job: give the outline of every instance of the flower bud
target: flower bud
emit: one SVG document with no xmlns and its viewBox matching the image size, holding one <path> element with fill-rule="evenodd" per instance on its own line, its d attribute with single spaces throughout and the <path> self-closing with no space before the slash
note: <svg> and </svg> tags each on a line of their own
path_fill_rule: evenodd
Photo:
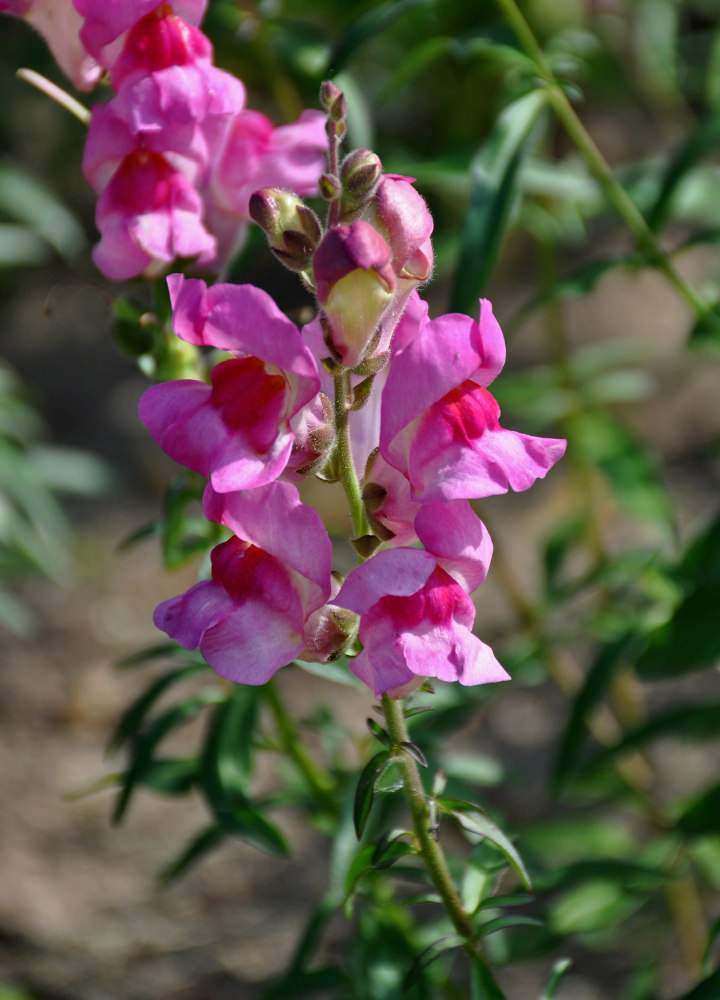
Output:
<svg viewBox="0 0 720 1000">
<path fill-rule="evenodd" d="M 319 181 L 319 188 L 321 197 L 328 201 L 332 201 L 341 193 L 342 187 L 339 179 L 335 174 L 325 173 L 320 176 Z"/>
<path fill-rule="evenodd" d="M 323 107 L 327 110 L 330 120 L 335 123 L 339 123 L 344 122 L 347 114 L 347 102 L 344 94 L 335 84 L 330 81 L 326 81 L 322 83 L 320 90 L 320 101 Z"/>
<path fill-rule="evenodd" d="M 251 217 L 265 231 L 272 249 L 279 260 L 292 270 L 303 270 L 308 267 L 314 251 L 320 241 L 322 233 L 320 222 L 316 214 L 298 197 L 291 192 L 280 188 L 265 188 L 253 193 L 250 199 L 249 208 Z"/>
<path fill-rule="evenodd" d="M 353 151 L 346 157 L 341 166 L 340 175 L 343 192 L 342 199 L 343 213 L 349 213 L 361 209 L 372 197 L 377 187 L 382 170 L 382 165 L 378 155 L 368 150 L 359 149 Z"/>
<path fill-rule="evenodd" d="M 313 258 L 313 267 L 318 300 L 329 325 L 329 344 L 345 366 L 353 368 L 362 361 L 372 341 L 384 313 L 393 298 L 396 281 L 391 265 L 391 249 L 381 235 L 367 222 L 359 221 L 351 224 L 332 227 L 324 237 Z"/>
<path fill-rule="evenodd" d="M 330 662 L 340 657 L 358 628 L 359 616 L 353 612 L 327 603 L 310 616 L 305 626 L 304 635 L 306 645 L 299 657 L 302 661 L 325 663 Z M 331 601 L 340 590 L 340 584 L 334 573 L 331 579 Z"/>
</svg>

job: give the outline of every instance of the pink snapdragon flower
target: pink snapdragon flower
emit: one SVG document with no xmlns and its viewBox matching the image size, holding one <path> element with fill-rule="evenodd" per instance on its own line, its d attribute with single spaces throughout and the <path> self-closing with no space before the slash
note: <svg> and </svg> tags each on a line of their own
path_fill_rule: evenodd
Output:
<svg viewBox="0 0 720 1000">
<path fill-rule="evenodd" d="M 389 337 L 381 344 L 376 336 L 381 319 L 392 301 L 397 281 L 391 263 L 392 254 L 390 246 L 376 229 L 367 222 L 360 220 L 351 224 L 332 227 L 324 237 L 313 257 L 313 271 L 318 302 L 331 328 L 330 338 L 332 347 L 343 365 L 352 368 L 362 361 L 370 349 L 379 353 L 388 349 Z"/>
<path fill-rule="evenodd" d="M 277 478 L 287 466 L 295 439 L 291 421 L 316 394 L 320 385 L 315 362 L 294 324 L 283 315 L 268 294 L 250 285 L 217 284 L 208 288 L 204 281 L 172 275 L 168 280 L 173 310 L 173 323 L 176 334 L 189 343 L 212 346 L 231 353 L 236 357 L 214 366 L 211 385 L 195 380 L 174 380 L 149 387 L 140 401 L 140 417 L 156 441 L 174 460 L 210 478 L 213 488 L 222 493 L 261 486 Z"/>
<path fill-rule="evenodd" d="M 400 548 L 382 550 L 351 572 L 333 602 L 360 615 L 359 637 L 364 650 L 350 662 L 350 670 L 372 689 L 376 696 L 386 692 L 400 698 L 428 677 L 470 685 L 509 679 L 490 648 L 471 633 L 476 611 L 468 592 L 480 585 L 488 570 L 492 547 L 487 531 L 468 505 L 438 505 L 427 505 L 416 520 L 417 532 L 426 549 Z"/>
<path fill-rule="evenodd" d="M 85 47 L 79 36 L 82 21 L 70 0 L 0 0 L 0 13 L 6 13 L 24 19 L 44 37 L 58 65 L 78 89 L 85 91 L 91 90 L 102 74 L 102 68 Z"/>
<path fill-rule="evenodd" d="M 166 4 L 140 20 L 128 33 L 123 49 L 112 69 L 111 81 L 118 95 L 109 103 L 113 114 L 125 122 L 133 135 L 143 137 L 149 147 L 161 152 L 175 151 L 181 154 L 188 150 L 206 169 L 213 161 L 229 127 L 231 117 L 241 112 L 245 102 L 245 89 L 240 80 L 214 66 L 212 44 L 202 32 L 175 15 Z"/>
<path fill-rule="evenodd" d="M 178 257 L 208 259 L 215 253 L 215 241 L 202 224 L 203 200 L 184 175 L 179 172 L 159 153 L 140 150 L 125 157 L 98 199 L 96 211 L 96 222 L 102 238 L 93 251 L 93 258 L 99 269 L 111 279 L 121 281 L 144 273 L 151 274 Z"/>
<path fill-rule="evenodd" d="M 172 4 L 160 4 L 155 0 L 73 0 L 74 7 L 83 20 L 79 36 L 87 51 L 93 55 L 104 68 L 110 70 L 122 49 L 126 34 L 140 20 L 154 12 L 161 16 L 165 13 L 174 13 L 191 25 L 197 25 L 202 21 L 207 5 L 207 0 L 177 0 Z"/>
<path fill-rule="evenodd" d="M 379 450 L 387 462 L 409 479 L 412 499 L 425 503 L 437 499 L 480 498 L 513 490 L 524 490 L 543 477 L 565 452 L 566 441 L 531 436 L 507 430 L 499 425 L 500 408 L 486 388 L 500 372 L 505 360 L 504 338 L 487 300 L 481 300 L 479 324 L 463 314 L 449 314 L 425 323 L 410 344 L 394 356 L 383 394 Z"/>
<path fill-rule="evenodd" d="M 306 643 L 305 627 L 312 614 L 324 605 L 330 594 L 331 542 L 317 511 L 302 504 L 295 487 L 287 483 L 274 483 L 241 493 L 218 494 L 208 485 L 202 502 L 206 517 L 229 528 L 234 536 L 212 550 L 212 578 L 197 584 L 185 593 L 160 604 L 154 614 L 155 624 L 186 649 L 199 648 L 208 663 L 222 676 L 239 683 L 262 685 L 278 670 L 303 652 Z"/>
</svg>

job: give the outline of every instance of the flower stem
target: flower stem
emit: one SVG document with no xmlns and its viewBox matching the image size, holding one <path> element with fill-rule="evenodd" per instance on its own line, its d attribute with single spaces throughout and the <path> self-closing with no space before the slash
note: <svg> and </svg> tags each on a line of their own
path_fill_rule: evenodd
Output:
<svg viewBox="0 0 720 1000">
<path fill-rule="evenodd" d="M 85 125 L 88 126 L 90 121 L 90 111 L 82 104 L 60 87 L 39 73 L 29 68 L 19 68 L 16 73 L 17 77 L 34 86 L 72 114 Z"/>
<path fill-rule="evenodd" d="M 382 707 L 393 746 L 398 748 L 396 761 L 402 777 L 405 794 L 413 821 L 413 825 L 422 858 L 448 915 L 458 933 L 469 941 L 474 938 L 472 923 L 462 904 L 458 891 L 452 879 L 443 850 L 434 834 L 428 802 L 416 761 L 401 748 L 401 744 L 409 742 L 409 738 L 402 700 L 389 698 L 385 693 L 382 697 Z"/>
<path fill-rule="evenodd" d="M 272 680 L 265 686 L 266 699 L 274 718 L 285 750 L 307 783 L 317 806 L 324 812 L 333 815 L 337 813 L 337 799 L 333 791 L 333 783 L 331 778 L 319 768 L 299 739 L 294 722 L 281 699 L 275 684 Z"/>
<path fill-rule="evenodd" d="M 335 418 L 337 453 L 340 477 L 349 505 L 355 539 L 370 534 L 370 530 L 362 497 L 358 476 L 353 462 L 348 421 L 351 389 L 350 382 L 350 372 L 343 368 L 335 377 Z"/>
<path fill-rule="evenodd" d="M 711 322 L 720 330 L 720 320 L 713 309 L 685 280 L 677 271 L 668 256 L 661 248 L 647 222 L 622 185 L 617 181 L 609 165 L 583 124 L 556 78 L 542 49 L 515 0 L 497 0 L 525 52 L 533 61 L 540 77 L 547 87 L 547 99 L 556 116 L 600 185 L 607 199 L 631 232 L 651 265 L 661 272 L 698 316 Z"/>
</svg>

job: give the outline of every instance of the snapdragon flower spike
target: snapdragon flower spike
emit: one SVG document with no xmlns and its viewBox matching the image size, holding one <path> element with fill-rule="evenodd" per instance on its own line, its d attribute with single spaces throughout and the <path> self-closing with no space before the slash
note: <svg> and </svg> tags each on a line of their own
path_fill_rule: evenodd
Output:
<svg viewBox="0 0 720 1000">
<path fill-rule="evenodd" d="M 393 299 L 396 281 L 391 262 L 392 254 L 389 245 L 376 229 L 367 222 L 360 220 L 348 225 L 333 226 L 325 235 L 313 257 L 313 271 L 318 302 L 330 326 L 329 346 L 345 367 L 353 368 L 363 361 L 371 347 L 374 353 L 381 353 L 388 348 L 390 342 L 379 343 L 376 338 L 381 319 Z"/>
<path fill-rule="evenodd" d="M 193 380 L 172 381 L 149 387 L 140 401 L 140 417 L 155 440 L 172 459 L 206 476 L 219 493 L 261 486 L 278 478 L 288 464 L 295 437 L 290 421 L 317 393 L 319 386 L 316 365 L 297 328 L 283 315 L 268 294 L 250 285 L 217 284 L 208 288 L 204 281 L 173 275 L 168 280 L 173 308 L 174 332 L 189 343 L 213 346 L 234 354 L 234 358 L 214 366 L 211 385 Z"/>
<path fill-rule="evenodd" d="M 372 689 L 376 697 L 386 692 L 392 697 L 402 697 L 428 677 L 470 685 L 509 679 L 490 648 L 471 633 L 476 611 L 468 592 L 484 580 L 491 553 L 491 542 L 484 527 L 467 505 L 436 505 L 427 508 L 417 530 L 427 549 L 399 548 L 381 550 L 351 572 L 333 602 L 360 615 L 359 638 L 364 648 L 350 663 L 350 670 Z"/>
<path fill-rule="evenodd" d="M 506 492 L 508 488 L 524 490 L 543 477 L 565 452 L 565 440 L 535 437 L 507 430 L 499 425 L 500 407 L 486 388 L 502 368 L 505 358 L 504 338 L 487 300 L 481 300 L 479 324 L 463 314 L 449 314 L 425 323 L 413 341 L 395 355 L 383 393 L 379 450 L 387 462 L 409 479 L 412 499 L 424 503 L 440 499 L 479 498 Z"/>
<path fill-rule="evenodd" d="M 56 62 L 67 76 L 79 90 L 90 91 L 102 75 L 102 68 L 86 49 L 79 38 L 82 21 L 70 0 L 0 0 L 0 12 L 24 19 L 44 37 Z"/>
<path fill-rule="evenodd" d="M 207 519 L 224 524 L 234 535 L 212 551 L 212 579 L 200 582 L 185 593 L 160 604 L 154 614 L 155 624 L 186 649 L 199 648 L 209 664 L 222 676 L 236 682 L 254 685 L 265 684 L 276 671 L 301 654 L 306 644 L 305 627 L 312 614 L 324 605 L 331 592 L 331 542 L 317 511 L 302 504 L 295 487 L 287 483 L 274 483 L 241 493 L 218 494 L 208 485 L 202 502 Z"/>
<path fill-rule="evenodd" d="M 143 150 L 126 155 L 99 197 L 96 210 L 96 222 L 102 238 L 93 251 L 93 259 L 100 270 L 111 279 L 120 281 L 142 274 L 154 274 L 177 257 L 208 259 L 215 253 L 215 240 L 202 223 L 203 206 L 201 197 L 185 176 L 176 170 L 161 154 Z"/>
</svg>

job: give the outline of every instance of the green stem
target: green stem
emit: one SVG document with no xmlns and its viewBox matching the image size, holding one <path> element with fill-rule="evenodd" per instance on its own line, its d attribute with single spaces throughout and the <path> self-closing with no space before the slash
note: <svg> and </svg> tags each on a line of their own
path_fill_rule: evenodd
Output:
<svg viewBox="0 0 720 1000">
<path fill-rule="evenodd" d="M 720 329 L 720 323 L 710 305 L 704 301 L 676 270 L 669 258 L 658 244 L 652 231 L 643 216 L 625 190 L 614 176 L 607 162 L 575 111 L 555 76 L 543 50 L 514 0 L 496 0 L 502 10 L 526 53 L 534 62 L 539 75 L 547 87 L 547 100 L 558 119 L 599 183 L 607 199 L 632 233 L 651 265 L 660 271 L 699 317 L 712 320 Z"/>
<path fill-rule="evenodd" d="M 354 537 L 359 538 L 370 533 L 359 481 L 352 457 L 349 423 L 351 385 L 350 384 L 350 372 L 343 368 L 335 377 L 335 420 L 338 464 L 340 477 L 349 505 L 353 528 Z"/>
<path fill-rule="evenodd" d="M 381 698 L 388 731 L 394 746 L 398 747 L 397 760 L 421 855 L 446 911 L 458 933 L 469 941 L 473 939 L 474 933 L 470 918 L 464 909 L 457 889 L 452 879 L 442 847 L 436 839 L 432 828 L 429 806 L 416 761 L 399 746 L 410 741 L 401 700 L 390 699 L 385 693 Z"/>
<path fill-rule="evenodd" d="M 274 717 L 284 749 L 306 781 L 311 790 L 317 806 L 325 812 L 331 814 L 337 814 L 337 800 L 333 790 L 334 785 L 332 779 L 318 767 L 298 737 L 294 723 L 280 697 L 274 682 L 270 681 L 265 687 L 266 699 Z"/>
</svg>

